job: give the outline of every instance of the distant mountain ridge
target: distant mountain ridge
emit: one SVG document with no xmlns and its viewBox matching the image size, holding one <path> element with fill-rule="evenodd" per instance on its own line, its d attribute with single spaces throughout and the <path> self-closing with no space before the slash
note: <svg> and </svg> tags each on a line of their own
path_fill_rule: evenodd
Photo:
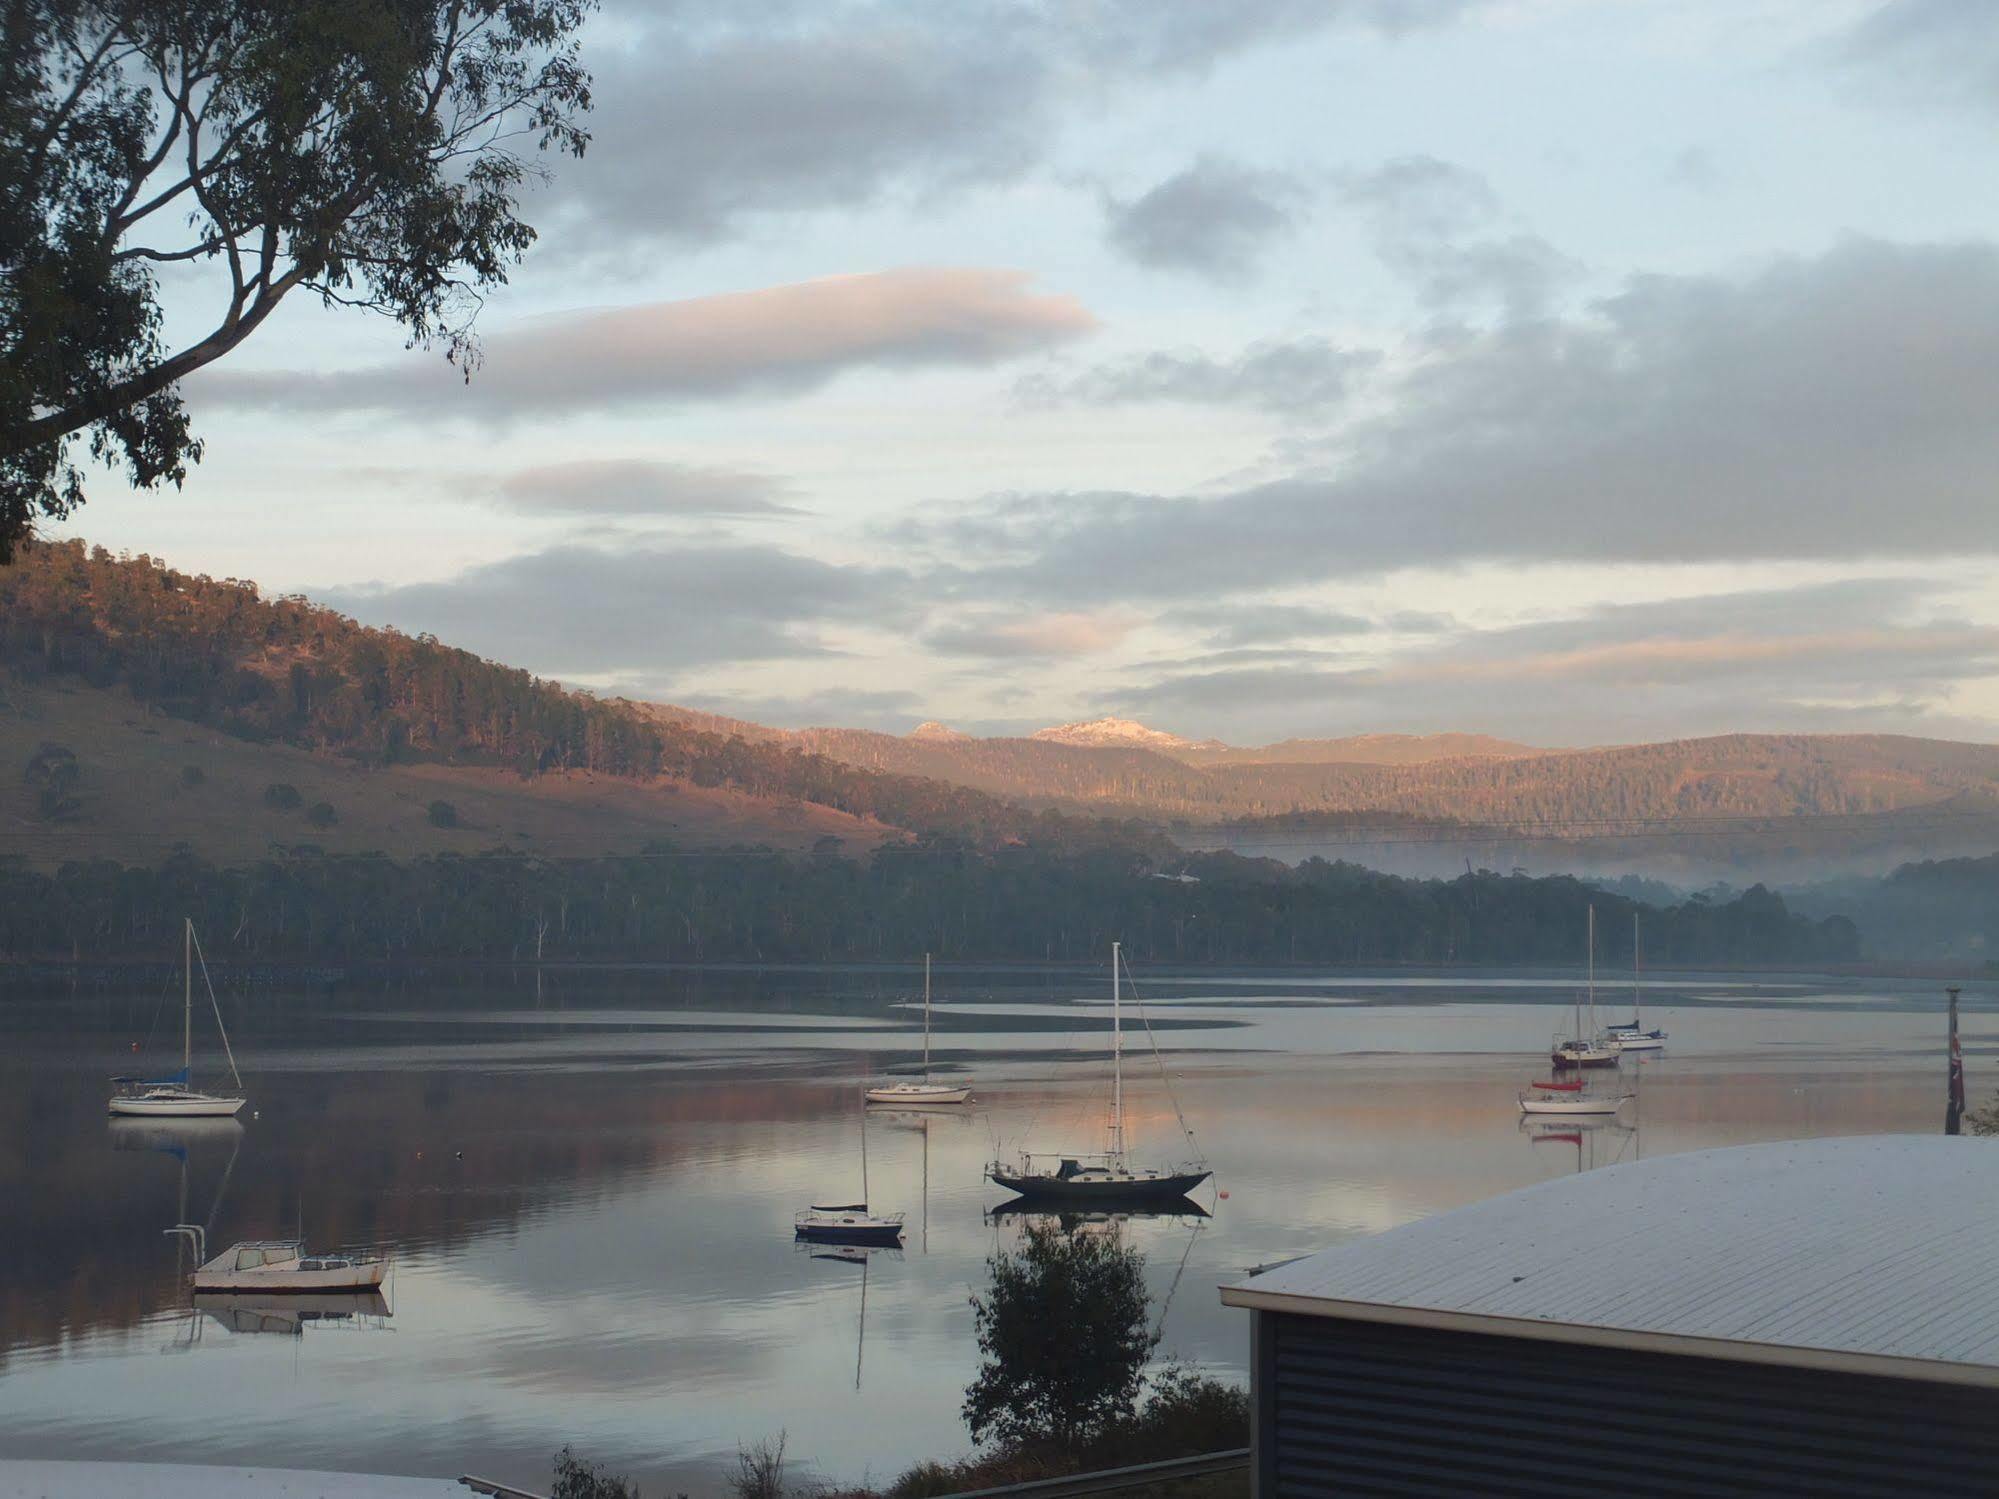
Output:
<svg viewBox="0 0 1999 1499">
<path fill-rule="evenodd" d="M 1877 735 L 1740 735 L 1584 750 L 1535 750 L 1485 739 L 1485 754 L 1442 754 L 1460 735 L 1411 742 L 1380 735 L 1360 748 L 1376 753 L 1376 760 L 1317 758 L 1355 752 L 1350 741 L 1316 741 L 1237 752 L 1174 752 L 1132 745 L 1081 745 L 1034 738 L 919 739 L 864 730 L 820 728 L 796 731 L 795 743 L 830 759 L 889 773 L 942 779 L 1033 805 L 1168 822 L 1225 823 L 1280 816 L 1377 813 L 1432 821 L 1610 823 L 1677 818 L 1851 816 L 1959 801 L 1999 809 L 1999 746 Z"/>
<path fill-rule="evenodd" d="M 481 837 L 589 853 L 592 839 L 673 838 L 700 842 L 871 843 L 902 831 L 981 847 L 1116 845 L 1148 856 L 1177 842 L 1337 854 L 1371 825 L 1458 838 L 1472 857 L 1497 859 L 1492 830 L 1563 840 L 1658 837 L 1654 823 L 1697 824 L 1711 865 L 1789 845 L 1809 859 L 1825 827 L 1772 830 L 1775 819 L 1880 818 L 1904 858 L 1999 847 L 1999 746 L 1886 735 L 1747 734 L 1579 750 L 1539 748 L 1471 733 L 1364 735 L 1245 748 L 1195 740 L 1127 719 L 1095 719 L 1020 737 L 975 737 L 934 720 L 905 735 L 845 728 L 786 730 L 681 705 L 598 699 L 423 637 L 369 628 L 298 598 L 262 598 L 251 584 L 179 573 L 156 562 L 63 543 L 33 545 L 0 574 L 0 691 L 11 676 L 33 692 L 0 714 L 0 757 L 13 763 L 0 813 L 31 823 L 14 838 L 55 850 L 66 827 L 62 787 L 34 783 L 47 741 L 84 764 L 84 804 L 103 809 L 91 836 L 159 843 L 180 825 L 147 827 L 144 788 L 189 771 L 209 774 L 212 790 L 189 781 L 175 804 L 216 820 L 263 776 L 298 795 L 319 787 L 339 819 L 309 834 L 282 816 L 244 827 L 235 844 L 253 848 L 282 836 L 334 846 L 460 849 L 465 833 L 412 830 L 434 781 L 480 804 Z M 222 745 L 185 764 L 159 748 L 160 719 L 183 721 L 271 752 L 260 758 Z M 346 791 L 314 765 L 393 775 L 371 789 Z M 1764 823 L 1731 842 L 1730 818 Z M 1934 822 L 1955 847 L 1926 843 Z"/>
<path fill-rule="evenodd" d="M 1375 733 L 1328 739 L 1293 738 L 1257 747 L 1241 748 L 1209 741 L 1189 746 L 1179 756 L 1195 764 L 1242 763 L 1285 763 L 1410 764 L 1449 759 L 1516 758 L 1558 752 L 1477 733 L 1445 732 L 1426 735 Z"/>
</svg>

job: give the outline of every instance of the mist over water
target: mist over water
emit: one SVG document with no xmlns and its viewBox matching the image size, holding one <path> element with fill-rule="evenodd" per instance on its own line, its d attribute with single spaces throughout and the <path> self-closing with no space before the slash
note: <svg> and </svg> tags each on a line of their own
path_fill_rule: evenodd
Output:
<svg viewBox="0 0 1999 1499">
<path fill-rule="evenodd" d="M 107 1121 L 105 1076 L 172 1048 L 155 983 L 7 993 L 0 1126 L 0 1449 L 9 1455 L 237 1462 L 449 1476 L 471 1470 L 536 1488 L 564 1443 L 644 1483 L 711 1490 L 739 1444 L 786 1431 L 791 1455 L 829 1478 L 887 1478 L 912 1461 L 966 1450 L 959 1405 L 977 1363 L 968 1298 L 1022 1228 L 980 1172 L 997 1150 L 1095 1147 L 1107 1098 L 1108 976 L 1080 970 L 938 969 L 937 1070 L 972 1075 L 976 1102 L 948 1113 L 871 1112 L 866 1125 L 872 1203 L 909 1215 L 905 1248 L 854 1262 L 794 1247 L 792 1213 L 860 1192 L 860 1082 L 915 1064 L 920 977 L 907 968 L 598 969 L 392 985 L 225 986 L 224 1005 L 251 1100 L 241 1123 L 164 1126 Z M 1513 1094 L 1538 1071 L 1573 993 L 1573 973 L 1276 973 L 1141 972 L 1144 1014 L 1128 1013 L 1126 1094 L 1135 1156 L 1168 1162 L 1186 1151 L 1145 1028 L 1217 1178 L 1197 1196 L 1212 1215 L 1130 1219 L 1124 1230 L 1145 1253 L 1162 1357 L 1233 1378 L 1246 1373 L 1247 1319 L 1218 1305 L 1214 1287 L 1246 1270 L 1566 1172 L 1706 1146 L 1824 1134 L 1940 1130 L 1943 1111 L 1942 995 L 1936 984 L 1781 975 L 1651 975 L 1644 1016 L 1673 1033 L 1668 1051 L 1623 1066 L 1638 1101 L 1602 1127 L 1522 1129 Z M 398 1253 L 385 1315 L 243 1318 L 190 1310 L 170 1225 L 205 1223 L 211 1245 L 302 1232 L 316 1246 L 385 1241 Z M 1966 992 L 1966 1050 L 1974 1102 L 1990 1092 L 1999 1013 L 1989 984 Z M 1627 1015 L 1628 988 L 1607 983 L 1605 1018 Z"/>
</svg>

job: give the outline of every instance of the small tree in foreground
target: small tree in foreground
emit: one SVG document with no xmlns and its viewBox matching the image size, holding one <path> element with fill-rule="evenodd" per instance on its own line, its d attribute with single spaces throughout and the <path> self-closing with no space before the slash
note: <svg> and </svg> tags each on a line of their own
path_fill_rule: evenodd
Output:
<svg viewBox="0 0 1999 1499">
<path fill-rule="evenodd" d="M 1981 1108 L 1973 1109 L 1964 1114 L 1964 1122 L 1971 1134 L 1979 1136 L 1999 1136 L 1999 1095 L 1995 1095 L 1993 1099 Z"/>
<path fill-rule="evenodd" d="M 1066 1235 L 1053 1225 L 1030 1225 L 1020 1251 L 996 1253 L 989 1261 L 991 1283 L 985 1296 L 971 1299 L 983 1364 L 966 1394 L 964 1413 L 973 1440 L 1016 1446 L 1051 1444 L 1069 1452 L 1078 1452 L 1112 1426 L 1132 1419 L 1155 1338 L 1149 1329 L 1143 1255 L 1115 1233 Z"/>
<path fill-rule="evenodd" d="M 738 1471 L 729 1480 L 731 1489 L 741 1499 L 785 1499 L 785 1462 L 786 1434 L 781 1430 L 774 1439 L 765 1438 L 752 1446 L 738 1446 Z"/>
<path fill-rule="evenodd" d="M 565 1446 L 556 1456 L 554 1464 L 555 1481 L 549 1499 L 641 1499 L 640 1491 L 625 1478 L 608 1474 L 601 1465 L 577 1458 L 570 1447 Z"/>
</svg>

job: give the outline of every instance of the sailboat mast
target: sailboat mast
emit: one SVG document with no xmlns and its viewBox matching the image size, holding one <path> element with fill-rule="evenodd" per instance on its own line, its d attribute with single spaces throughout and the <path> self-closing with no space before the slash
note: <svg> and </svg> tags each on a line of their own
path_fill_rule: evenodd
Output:
<svg viewBox="0 0 1999 1499">
<path fill-rule="evenodd" d="M 1590 1026 L 1593 1034 L 1596 1026 L 1596 1010 L 1594 994 L 1594 907 L 1592 903 L 1587 910 L 1587 934 L 1588 949 L 1587 972 L 1587 996 Z"/>
<path fill-rule="evenodd" d="M 865 1087 L 864 1085 L 862 1107 L 860 1113 L 860 1148 L 863 1189 L 862 1196 L 863 1212 L 867 1211 L 867 1203 L 871 1200 L 868 1185 L 868 1168 L 866 1134 Z"/>
<path fill-rule="evenodd" d="M 1583 1035 L 1582 1024 L 1582 998 L 1580 993 L 1576 993 L 1574 1003 L 1574 1015 L 1572 1036 L 1579 1042 Z"/>
<path fill-rule="evenodd" d="M 1113 942 L 1113 1054 L 1114 1082 L 1111 1128 L 1111 1148 L 1113 1157 L 1121 1162 L 1124 1152 L 1121 1076 L 1121 1053 L 1122 1049 L 1120 972 L 1121 964 L 1121 943 Z"/>
<path fill-rule="evenodd" d="M 924 971 L 924 1031 L 923 1054 L 923 1076 L 926 1083 L 930 1080 L 931 980 L 931 955 L 926 951 Z"/>
<path fill-rule="evenodd" d="M 193 936 L 191 918 L 184 918 L 184 1034 L 183 1085 L 191 1083 L 191 1016 L 192 1010 L 191 991 L 192 945 Z"/>
<path fill-rule="evenodd" d="M 1633 915 L 1633 987 L 1634 1027 L 1642 1031 L 1642 1009 L 1640 975 L 1641 969 L 1641 960 L 1639 918 L 1638 912 L 1634 908 Z"/>
</svg>

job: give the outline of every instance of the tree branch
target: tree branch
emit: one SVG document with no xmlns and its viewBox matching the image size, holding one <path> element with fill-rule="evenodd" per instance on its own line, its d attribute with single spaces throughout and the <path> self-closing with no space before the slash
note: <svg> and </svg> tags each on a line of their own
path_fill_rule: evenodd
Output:
<svg viewBox="0 0 1999 1499">
<path fill-rule="evenodd" d="M 286 294 L 305 278 L 305 268 L 295 265 L 263 291 L 240 317 L 219 327 L 204 339 L 146 371 L 101 389 L 0 436 L 0 457 L 9 457 L 33 449 L 112 416 L 160 392 L 235 348 L 273 311 Z"/>
<path fill-rule="evenodd" d="M 49 151 L 60 136 L 68 119 L 89 89 L 114 44 L 122 35 L 136 10 L 135 6 L 122 11 L 108 23 L 95 50 L 87 56 L 79 51 L 81 62 L 75 82 L 68 96 L 52 111 L 32 143 L 29 163 L 23 174 L 24 182 L 38 179 Z"/>
<path fill-rule="evenodd" d="M 221 248 L 224 242 L 221 237 L 213 237 L 178 251 L 162 251 L 142 246 L 132 247 L 115 252 L 111 259 L 115 262 L 139 259 L 157 263 L 165 263 L 191 260 L 213 252 Z"/>
</svg>

